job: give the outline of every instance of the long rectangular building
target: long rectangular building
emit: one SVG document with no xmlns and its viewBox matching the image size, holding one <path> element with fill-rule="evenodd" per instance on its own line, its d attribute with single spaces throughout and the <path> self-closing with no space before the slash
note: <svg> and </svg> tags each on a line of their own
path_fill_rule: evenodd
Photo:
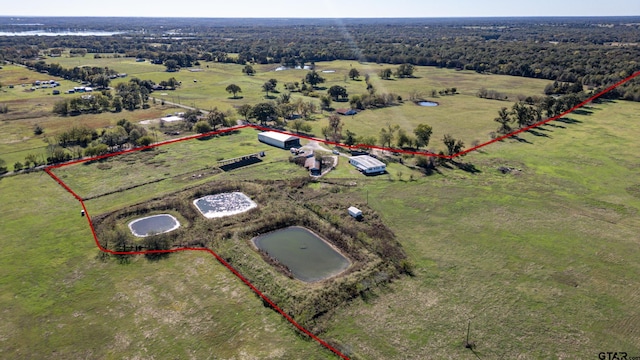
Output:
<svg viewBox="0 0 640 360">
<path fill-rule="evenodd" d="M 261 142 L 284 149 L 289 149 L 293 147 L 300 147 L 300 139 L 297 137 L 282 133 L 271 131 L 266 131 L 258 134 L 258 138 Z"/>
<path fill-rule="evenodd" d="M 368 155 L 362 155 L 358 156 L 354 156 L 349 158 L 350 163 L 354 166 L 360 171 L 366 174 L 375 174 L 384 173 L 386 170 L 386 164 Z"/>
</svg>

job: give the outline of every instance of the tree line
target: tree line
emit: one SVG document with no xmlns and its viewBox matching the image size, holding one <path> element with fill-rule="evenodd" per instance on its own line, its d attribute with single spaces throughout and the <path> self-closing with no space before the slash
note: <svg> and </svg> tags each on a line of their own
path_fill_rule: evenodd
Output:
<svg viewBox="0 0 640 360">
<path fill-rule="evenodd" d="M 556 117 L 578 105 L 589 98 L 590 94 L 580 92 L 557 97 L 549 96 L 544 97 L 540 96 L 532 97 L 528 97 L 515 103 L 510 110 L 505 106 L 499 110 L 498 115 L 494 120 L 500 124 L 497 133 L 502 134 L 507 134 L 513 131 L 515 126 L 519 129 L 536 124 L 546 118 Z"/>
<path fill-rule="evenodd" d="M 172 90 L 181 85 L 175 78 L 162 81 L 158 84 L 150 80 L 142 80 L 135 77 L 126 82 L 118 83 L 113 90 L 105 89 L 99 92 L 89 92 L 79 96 L 61 100 L 55 103 L 52 112 L 61 116 L 74 115 L 78 115 L 82 113 L 99 113 L 108 111 L 121 112 L 123 109 L 131 111 L 142 108 L 149 108 L 150 93 L 159 88 Z"/>
<path fill-rule="evenodd" d="M 298 65 L 315 61 L 352 60 L 391 64 L 406 64 L 470 70 L 479 72 L 547 79 L 562 82 L 577 83 L 594 88 L 608 86 L 640 70 L 640 65 L 636 60 L 640 55 L 638 31 L 640 26 L 626 19 L 611 19 L 611 26 L 600 26 L 601 19 L 537 19 L 463 19 L 435 22 L 428 19 L 413 19 L 409 21 L 389 21 L 380 27 L 380 22 L 352 21 L 339 28 L 320 21 L 305 27 L 260 22 L 253 24 L 216 26 L 211 24 L 185 22 L 181 28 L 191 36 L 177 40 L 169 36 L 157 37 L 148 35 L 165 31 L 159 26 L 150 25 L 145 35 L 130 34 L 105 37 L 0 37 L 0 59 L 22 62 L 36 58 L 41 51 L 52 48 L 84 49 L 90 53 L 115 53 L 121 56 L 140 57 L 162 64 L 168 61 L 180 67 L 190 66 L 197 61 L 214 61 L 223 62 Z M 640 99 L 640 85 L 629 84 L 619 89 L 619 97 L 631 100 Z M 344 32 L 348 32 L 352 41 L 335 41 L 344 37 Z"/>
</svg>

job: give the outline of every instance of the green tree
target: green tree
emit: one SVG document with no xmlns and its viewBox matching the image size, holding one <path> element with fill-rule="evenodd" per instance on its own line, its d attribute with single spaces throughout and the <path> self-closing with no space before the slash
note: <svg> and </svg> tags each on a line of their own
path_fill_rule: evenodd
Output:
<svg viewBox="0 0 640 360">
<path fill-rule="evenodd" d="M 443 142 L 447 150 L 447 155 L 451 156 L 456 154 L 462 151 L 464 144 L 461 140 L 457 140 L 450 135 L 449 134 L 445 134 L 443 138 Z"/>
<path fill-rule="evenodd" d="M 68 115 L 69 111 L 69 101 L 67 100 L 62 100 L 55 103 L 53 109 L 53 113 L 64 116 Z"/>
<path fill-rule="evenodd" d="M 266 95 L 265 97 L 269 98 L 269 92 L 274 90 L 275 88 L 275 87 L 272 82 L 268 81 L 264 83 L 262 87 L 262 90 L 265 91 Z"/>
<path fill-rule="evenodd" d="M 288 92 L 293 92 L 297 90 L 297 89 L 296 85 L 292 82 L 286 82 L 284 86 L 286 90 L 290 91 Z"/>
<path fill-rule="evenodd" d="M 108 153 L 109 151 L 109 147 L 105 144 L 100 143 L 93 146 L 87 147 L 84 152 L 85 156 L 89 157 L 93 157 L 103 155 Z"/>
<path fill-rule="evenodd" d="M 184 114 L 182 117 L 186 120 L 184 121 L 188 123 L 195 124 L 199 120 L 201 113 L 202 112 L 198 109 L 188 109 Z"/>
<path fill-rule="evenodd" d="M 335 142 L 339 142 L 341 140 L 342 136 L 342 123 L 341 118 L 339 115 L 335 114 L 331 114 L 328 119 L 329 121 L 329 126 L 331 131 L 330 136 L 331 140 Z"/>
<path fill-rule="evenodd" d="M 210 110 L 206 117 L 206 119 L 207 123 L 211 126 L 213 130 L 216 130 L 217 125 L 218 126 L 224 126 L 228 125 L 228 123 L 225 112 L 220 111 L 217 107 L 211 110 Z"/>
<path fill-rule="evenodd" d="M 4 173 L 8 172 L 8 169 L 6 165 L 6 161 L 2 159 L 0 159 L 0 174 L 4 174 Z"/>
<path fill-rule="evenodd" d="M 334 85 L 329 88 L 328 93 L 333 99 L 333 101 L 338 101 L 339 98 L 344 99 L 348 97 L 347 90 L 343 87 L 338 85 Z"/>
<path fill-rule="evenodd" d="M 112 105 L 114 109 L 115 112 L 121 112 L 123 107 L 122 98 L 119 96 L 115 96 L 112 101 Z"/>
<path fill-rule="evenodd" d="M 306 75 L 304 80 L 313 87 L 316 88 L 317 85 L 325 82 L 325 79 L 320 76 L 315 70 L 309 71 Z"/>
<path fill-rule="evenodd" d="M 164 62 L 164 63 L 167 72 L 174 72 L 179 70 L 179 64 L 176 60 L 172 59 L 169 59 Z"/>
<path fill-rule="evenodd" d="M 231 93 L 233 94 L 233 98 L 236 99 L 237 97 L 237 93 L 242 92 L 241 88 L 237 85 L 235 84 L 231 84 L 227 86 L 225 90 L 229 93 Z"/>
<path fill-rule="evenodd" d="M 413 76 L 413 75 L 415 68 L 412 64 L 403 64 L 399 65 L 395 73 L 397 77 L 402 78 L 409 77 Z"/>
<path fill-rule="evenodd" d="M 180 82 L 176 79 L 174 78 L 176 77 L 172 77 L 167 80 L 167 84 L 166 85 L 171 88 L 174 89 L 180 86 Z"/>
<path fill-rule="evenodd" d="M 171 242 L 168 237 L 159 235 L 154 236 L 148 236 L 142 239 L 142 243 L 144 247 L 148 250 L 166 250 L 171 249 Z M 147 256 L 151 258 L 156 258 L 163 255 L 157 253 L 155 254 L 148 254 Z"/>
<path fill-rule="evenodd" d="M 66 161 L 71 160 L 71 154 L 65 151 L 65 149 L 59 146 L 54 144 L 54 145 L 48 147 L 47 155 L 47 163 L 51 164 L 56 163 L 58 163 Z"/>
<path fill-rule="evenodd" d="M 256 72 L 252 66 L 250 65 L 245 65 L 243 69 L 242 68 L 242 73 L 243 73 L 249 76 L 253 76 Z"/>
<path fill-rule="evenodd" d="M 358 70 L 355 68 L 351 68 L 348 75 L 352 80 L 359 78 L 360 74 Z"/>
<path fill-rule="evenodd" d="M 292 119 L 297 108 L 298 107 L 294 104 L 288 103 L 281 103 L 277 105 L 277 109 L 279 116 L 285 119 Z"/>
<path fill-rule="evenodd" d="M 248 120 L 252 113 L 253 109 L 251 105 L 247 104 L 244 104 L 240 106 L 236 110 L 239 115 L 243 116 L 245 120 Z"/>
<path fill-rule="evenodd" d="M 351 130 L 346 130 L 346 135 L 345 144 L 348 145 L 354 145 L 356 142 L 356 134 L 350 131 Z"/>
<path fill-rule="evenodd" d="M 379 135 L 379 139 L 382 146 L 384 146 L 391 147 L 391 143 L 393 140 L 393 133 L 386 129 L 387 128 L 382 128 L 380 131 Z"/>
<path fill-rule="evenodd" d="M 326 95 L 324 95 L 320 97 L 321 106 L 323 110 L 330 110 L 331 108 L 331 100 L 330 96 Z"/>
<path fill-rule="evenodd" d="M 353 95 L 350 100 L 349 102 L 352 109 L 364 110 L 363 97 L 359 95 Z"/>
<path fill-rule="evenodd" d="M 92 85 L 98 88 L 102 88 L 104 89 L 108 88 L 111 80 L 110 77 L 104 74 L 98 74 L 92 76 L 89 81 L 93 84 Z"/>
<path fill-rule="evenodd" d="M 128 142 L 128 134 L 125 129 L 121 126 L 117 126 L 106 130 L 102 136 L 102 142 L 110 147 L 115 147 L 123 145 Z"/>
<path fill-rule="evenodd" d="M 297 133 L 303 132 L 307 133 L 311 131 L 312 129 L 311 125 L 307 123 L 307 122 L 300 119 L 297 119 L 293 121 L 290 121 L 288 125 L 292 129 Z"/>
<path fill-rule="evenodd" d="M 390 79 L 393 73 L 393 70 L 389 68 L 384 69 L 380 70 L 379 75 L 380 78 L 386 80 Z"/>
<path fill-rule="evenodd" d="M 432 135 L 432 127 L 426 124 L 420 124 L 414 129 L 414 133 L 416 136 L 416 145 L 418 148 L 423 147 L 427 147 L 429 143 L 431 135 Z"/>
<path fill-rule="evenodd" d="M 298 99 L 295 103 L 298 112 L 303 118 L 308 119 L 309 119 L 312 113 L 316 111 L 316 107 L 315 103 L 311 101 L 307 102 L 303 101 L 302 99 Z"/>
<path fill-rule="evenodd" d="M 265 125 L 267 121 L 272 121 L 277 119 L 277 110 L 272 103 L 259 103 L 253 107 L 252 113 L 252 117 L 256 118 L 259 121 L 264 125 Z"/>
<path fill-rule="evenodd" d="M 377 140 L 375 136 L 360 136 L 362 137 L 358 137 L 356 142 L 359 144 L 374 146 L 375 145 Z"/>
<path fill-rule="evenodd" d="M 410 147 L 411 146 L 413 141 L 409 137 L 404 129 L 399 129 L 397 134 L 396 143 L 397 147 L 402 148 L 406 145 Z"/>
<path fill-rule="evenodd" d="M 277 100 L 278 103 L 281 104 L 289 104 L 291 99 L 291 94 L 289 93 L 284 93 L 280 95 L 280 96 Z"/>
<path fill-rule="evenodd" d="M 35 167 L 39 165 L 40 163 L 36 154 L 30 153 L 25 158 L 25 167 L 29 167 L 31 163 L 32 164 L 34 168 Z"/>
<path fill-rule="evenodd" d="M 530 107 L 525 104 L 521 102 L 517 102 L 519 103 L 514 104 L 510 113 L 513 114 L 515 121 L 518 125 L 519 128 L 522 128 L 532 124 L 535 118 L 533 117 L 535 116 Z"/>
<path fill-rule="evenodd" d="M 19 161 L 17 161 L 14 165 L 14 171 L 20 171 L 24 168 L 23 164 Z"/>
<path fill-rule="evenodd" d="M 140 146 L 148 146 L 152 144 L 153 143 L 153 139 L 151 136 L 147 135 L 143 136 L 138 139 L 137 140 L 137 144 Z"/>
<path fill-rule="evenodd" d="M 498 131 L 498 132 L 502 134 L 506 134 L 510 132 L 511 130 L 511 126 L 509 125 L 512 121 L 511 116 L 510 118 L 510 113 L 506 107 L 502 107 L 498 114 L 498 117 L 497 117 L 493 120 L 497 122 L 501 125 Z"/>
<path fill-rule="evenodd" d="M 134 126 L 131 122 L 126 119 L 121 119 L 115 124 L 124 128 L 127 133 L 130 133 Z"/>
<path fill-rule="evenodd" d="M 394 138 L 395 131 L 396 132 L 400 130 L 400 129 L 399 125 L 395 124 L 396 125 L 390 125 L 392 124 L 388 123 L 386 128 L 382 128 L 379 135 L 379 139 L 382 145 L 387 145 L 387 147 L 391 147 L 391 144 Z"/>
<path fill-rule="evenodd" d="M 141 138 L 143 135 L 140 129 L 136 128 L 133 128 L 129 133 L 129 141 L 133 144 L 137 144 L 137 140 Z"/>
<path fill-rule="evenodd" d="M 203 133 L 207 133 L 213 130 L 207 121 L 198 121 L 195 125 L 194 127 L 195 131 L 202 134 Z"/>
<path fill-rule="evenodd" d="M 326 141 L 327 140 L 328 140 L 331 134 L 331 130 L 329 126 L 328 126 L 321 128 L 321 132 Z"/>
</svg>

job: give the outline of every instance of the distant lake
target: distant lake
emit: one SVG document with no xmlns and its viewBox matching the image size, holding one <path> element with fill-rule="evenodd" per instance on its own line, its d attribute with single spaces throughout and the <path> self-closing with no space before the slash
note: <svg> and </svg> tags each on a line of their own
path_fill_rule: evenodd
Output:
<svg viewBox="0 0 640 360">
<path fill-rule="evenodd" d="M 26 31 L 12 32 L 0 31 L 0 36 L 110 36 L 115 35 L 122 34 L 125 32 L 119 31 L 120 32 L 97 31 L 61 31 L 57 32 L 40 30 L 33 30 L 31 31 Z"/>
</svg>

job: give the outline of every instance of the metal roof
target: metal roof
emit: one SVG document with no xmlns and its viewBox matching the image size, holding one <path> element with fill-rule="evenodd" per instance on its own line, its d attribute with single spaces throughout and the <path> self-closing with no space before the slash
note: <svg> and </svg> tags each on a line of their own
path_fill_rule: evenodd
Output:
<svg viewBox="0 0 640 360">
<path fill-rule="evenodd" d="M 367 168 L 380 167 L 386 167 L 386 164 L 368 155 L 359 155 L 361 156 L 356 156 L 350 157 L 350 160 L 355 160 L 360 166 L 357 167 L 363 166 Z"/>
<path fill-rule="evenodd" d="M 298 139 L 297 137 L 282 133 L 270 131 L 265 131 L 267 132 L 262 132 L 258 134 L 262 136 L 263 136 L 279 141 L 284 142 Z"/>
</svg>

